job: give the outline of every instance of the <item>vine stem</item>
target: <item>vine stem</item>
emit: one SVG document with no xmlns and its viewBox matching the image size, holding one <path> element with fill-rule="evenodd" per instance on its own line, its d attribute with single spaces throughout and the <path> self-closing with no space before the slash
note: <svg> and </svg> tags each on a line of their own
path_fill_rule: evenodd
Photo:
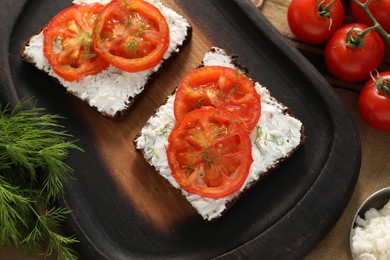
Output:
<svg viewBox="0 0 390 260">
<path fill-rule="evenodd" d="M 349 31 L 346 37 L 346 42 L 349 47 L 356 48 L 360 48 L 364 46 L 365 44 L 365 43 L 363 39 L 367 33 L 368 34 L 371 31 L 376 29 L 376 27 L 374 26 L 372 26 L 360 32 L 356 32 L 353 27 L 350 31 Z M 355 34 L 357 35 L 353 35 L 353 32 L 357 33 Z"/>
<path fill-rule="evenodd" d="M 363 3 L 362 3 L 358 0 L 353 0 L 353 2 L 357 4 L 359 7 L 363 9 L 363 10 L 372 22 L 373 23 L 373 27 L 380 33 L 385 40 L 386 42 L 390 44 L 390 34 L 384 30 L 384 28 L 380 25 L 372 14 L 368 7 L 369 5 L 373 0 L 367 0 Z"/>
</svg>

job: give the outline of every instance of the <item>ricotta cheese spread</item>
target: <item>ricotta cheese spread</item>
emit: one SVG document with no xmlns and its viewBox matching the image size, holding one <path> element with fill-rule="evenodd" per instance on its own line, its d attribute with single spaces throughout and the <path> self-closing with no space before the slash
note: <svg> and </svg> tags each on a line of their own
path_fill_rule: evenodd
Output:
<svg viewBox="0 0 390 260">
<path fill-rule="evenodd" d="M 226 197 L 217 199 L 205 198 L 195 194 L 191 194 L 181 189 L 179 185 L 173 177 L 167 160 L 166 151 L 168 144 L 168 136 L 176 123 L 173 110 L 175 94 L 169 96 L 166 103 L 160 107 L 152 117 L 147 122 L 143 128 L 139 137 L 135 140 L 136 148 L 143 151 L 145 158 L 162 176 L 168 180 L 171 185 L 180 190 L 185 197 L 204 219 L 210 220 L 219 217 L 226 208 L 227 204 L 247 188 L 282 159 L 286 157 L 301 144 L 301 132 L 302 122 L 286 113 L 287 108 L 278 102 L 271 95 L 267 89 L 256 82 L 255 87 L 261 98 L 261 116 L 257 125 L 251 134 L 252 150 L 253 162 L 246 181 L 238 191 Z M 213 50 L 205 54 L 203 61 L 204 66 L 216 65 L 234 67 L 234 63 L 229 56 L 223 49 L 213 48 Z"/>
<path fill-rule="evenodd" d="M 187 20 L 173 10 L 165 6 L 159 0 L 147 0 L 152 4 L 158 8 L 167 21 L 170 32 L 170 41 L 168 49 L 165 54 L 163 59 L 159 64 L 152 68 L 147 70 L 135 73 L 124 72 L 112 66 L 110 66 L 105 70 L 95 75 L 88 75 L 73 82 L 69 82 L 63 79 L 52 70 L 50 65 L 43 52 L 43 36 L 42 32 L 32 37 L 25 49 L 25 53 L 32 61 L 38 69 L 42 70 L 59 81 L 68 91 L 82 100 L 86 101 L 90 106 L 95 107 L 99 112 L 112 117 L 129 107 L 130 101 L 142 92 L 151 75 L 159 70 L 164 60 L 168 59 L 174 52 L 179 52 L 179 48 L 186 39 L 188 30 L 190 26 Z M 89 4 L 97 2 L 103 4 L 108 4 L 111 0 L 75 0 L 73 4 Z"/>
</svg>

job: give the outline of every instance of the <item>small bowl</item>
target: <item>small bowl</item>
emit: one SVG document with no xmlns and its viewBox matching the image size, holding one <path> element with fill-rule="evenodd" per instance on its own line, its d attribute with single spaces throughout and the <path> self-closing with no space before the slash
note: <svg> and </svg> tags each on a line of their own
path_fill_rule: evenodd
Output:
<svg viewBox="0 0 390 260">
<path fill-rule="evenodd" d="M 352 222 L 350 233 L 350 252 L 352 257 L 352 232 L 353 228 L 355 228 L 356 224 L 356 220 L 359 215 L 362 218 L 364 218 L 364 215 L 369 209 L 374 208 L 378 210 L 384 207 L 387 202 L 389 201 L 390 197 L 390 187 L 387 187 L 377 191 L 368 197 L 361 205 L 357 211 Z"/>
</svg>

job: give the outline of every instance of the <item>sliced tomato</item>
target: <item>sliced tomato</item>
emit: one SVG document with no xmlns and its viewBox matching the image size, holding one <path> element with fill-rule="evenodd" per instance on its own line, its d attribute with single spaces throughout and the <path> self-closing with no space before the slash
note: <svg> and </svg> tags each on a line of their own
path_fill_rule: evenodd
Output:
<svg viewBox="0 0 390 260">
<path fill-rule="evenodd" d="M 238 115 L 244 122 L 249 130 L 253 130 L 259 119 L 261 112 L 260 96 L 256 91 L 253 81 L 238 70 L 231 68 L 219 66 L 206 66 L 197 69 L 188 74 L 181 82 L 177 90 L 174 105 L 174 113 L 177 120 L 190 111 L 205 106 L 212 106 L 217 108 L 226 109 Z"/>
<path fill-rule="evenodd" d="M 176 125 L 168 138 L 167 156 L 169 165 L 173 176 L 182 189 L 190 193 L 198 194 L 203 197 L 215 198 L 219 198 L 227 196 L 240 189 L 248 175 L 250 167 L 253 161 L 252 154 L 252 149 L 249 134 L 246 129 L 242 126 L 242 121 L 238 116 L 226 110 L 218 109 L 211 107 L 204 107 L 188 113 L 181 118 Z"/>
<path fill-rule="evenodd" d="M 92 4 L 90 5 L 74 5 L 62 11 L 53 18 L 43 32 L 44 38 L 44 54 L 52 68 L 54 72 L 67 81 L 73 81 L 81 77 L 88 75 L 93 75 L 108 67 L 108 64 L 104 60 L 97 56 L 93 48 L 93 29 L 97 14 L 104 6 L 100 4 Z"/>
<path fill-rule="evenodd" d="M 169 45 L 169 28 L 165 18 L 157 8 L 150 3 L 140 0 L 114 0 L 105 7 L 100 14 L 97 20 L 94 35 L 94 39 L 95 49 L 103 59 L 112 65 L 124 71 L 132 72 L 136 72 L 148 69 L 158 64 L 162 59 Z"/>
</svg>

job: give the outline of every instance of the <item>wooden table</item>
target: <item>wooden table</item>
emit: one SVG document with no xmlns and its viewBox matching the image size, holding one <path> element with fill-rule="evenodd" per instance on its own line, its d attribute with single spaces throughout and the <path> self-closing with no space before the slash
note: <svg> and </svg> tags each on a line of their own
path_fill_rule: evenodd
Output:
<svg viewBox="0 0 390 260">
<path fill-rule="evenodd" d="M 332 85 L 350 113 L 358 129 L 360 135 L 362 148 L 362 162 L 360 175 L 353 195 L 346 209 L 336 224 L 320 244 L 308 255 L 306 259 L 349 259 L 349 234 L 352 219 L 361 202 L 367 198 L 373 192 L 383 187 L 390 185 L 390 161 L 388 158 L 388 147 L 390 144 L 390 134 L 376 131 L 370 128 L 363 122 L 358 113 L 356 105 L 360 84 L 348 84 L 332 77 L 325 68 L 323 60 L 323 47 L 319 46 L 312 46 L 301 43 L 294 38 L 289 29 L 286 19 L 287 8 L 290 0 L 253 0 L 253 2 L 266 17 L 290 42 L 294 46 L 300 50 L 318 69 Z M 0 248 L 0 257 L 5 256 L 9 259 L 44 259 L 39 254 L 39 250 L 31 256 L 27 256 L 24 251 L 12 246 Z M 381 69 L 388 69 L 389 65 L 389 52 L 387 52 L 387 57 Z M 347 17 L 346 22 L 352 20 Z M 56 259 L 54 256 L 48 259 Z"/>
</svg>

